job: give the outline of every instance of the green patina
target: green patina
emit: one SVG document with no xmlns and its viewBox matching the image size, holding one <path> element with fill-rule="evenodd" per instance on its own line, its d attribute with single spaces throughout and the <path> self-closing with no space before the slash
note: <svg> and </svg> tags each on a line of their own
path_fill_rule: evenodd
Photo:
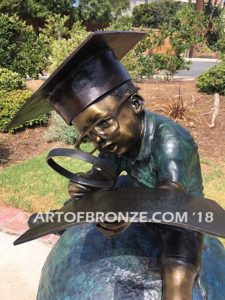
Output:
<svg viewBox="0 0 225 300">
<path fill-rule="evenodd" d="M 172 182 L 177 182 L 183 187 L 185 191 L 196 196 L 203 196 L 202 177 L 197 146 L 189 132 L 173 121 L 163 116 L 148 111 L 144 111 L 144 128 L 142 140 L 138 156 L 132 161 L 125 156 L 117 156 L 111 153 L 103 153 L 100 156 L 110 161 L 117 166 L 117 173 L 120 174 L 123 170 L 134 179 L 136 184 L 142 184 L 148 187 L 155 187 Z"/>
</svg>

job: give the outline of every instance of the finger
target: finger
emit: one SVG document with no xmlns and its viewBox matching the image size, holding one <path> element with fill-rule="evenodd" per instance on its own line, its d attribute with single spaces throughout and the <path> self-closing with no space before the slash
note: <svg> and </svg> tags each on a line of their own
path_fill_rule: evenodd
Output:
<svg viewBox="0 0 225 300">
<path fill-rule="evenodd" d="M 68 188 L 69 190 L 74 191 L 85 191 L 89 190 L 89 188 L 81 184 L 75 183 L 77 184 L 73 184 L 69 183 Z"/>
<path fill-rule="evenodd" d="M 83 178 L 89 179 L 89 175 L 87 173 L 79 172 L 75 174 L 81 177 L 85 177 Z"/>
</svg>

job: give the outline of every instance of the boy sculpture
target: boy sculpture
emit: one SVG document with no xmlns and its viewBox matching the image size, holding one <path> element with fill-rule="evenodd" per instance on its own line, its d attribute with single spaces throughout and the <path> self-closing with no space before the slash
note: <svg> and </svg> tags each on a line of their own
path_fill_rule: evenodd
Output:
<svg viewBox="0 0 225 300">
<path fill-rule="evenodd" d="M 197 146 L 191 136 L 186 130 L 170 119 L 145 110 L 144 101 L 137 91 L 128 73 L 119 61 L 143 36 L 143 33 L 133 32 L 99 32 L 91 35 L 57 70 L 17 115 L 18 122 L 22 122 L 24 118 L 31 118 L 38 114 L 50 111 L 53 107 L 67 123 L 76 127 L 80 133 L 80 137 L 76 144 L 76 148 L 81 149 L 83 144 L 88 141 L 93 144 L 93 151 L 98 149 L 100 158 L 103 158 L 116 167 L 117 175 L 115 187 L 126 186 L 133 186 L 160 187 L 164 189 L 181 190 L 196 196 L 203 196 L 202 180 Z M 100 222 L 95 228 L 91 227 L 90 232 L 97 236 L 101 235 L 103 240 L 110 239 L 104 246 L 115 250 L 117 241 L 123 239 L 136 225 L 148 241 L 145 233 L 151 233 L 157 241 L 159 246 L 157 262 L 157 267 L 161 274 L 162 282 L 162 300 L 192 300 L 193 287 L 199 275 L 203 240 L 203 234 L 173 226 L 151 223 L 145 224 L 132 224 L 121 222 Z M 140 295 L 136 293 L 127 295 L 116 289 L 113 298 L 109 292 L 104 299 L 160 299 L 155 296 L 144 296 L 144 286 L 138 288 Z M 69 185 L 69 193 L 74 201 L 89 193 L 92 189 L 71 181 Z M 43 275 L 39 289 L 39 299 L 48 299 L 46 277 L 50 282 L 52 274 Z M 90 295 L 88 288 L 84 287 L 87 291 L 86 297 L 79 294 L 75 296 L 54 299 L 97 299 Z M 95 179 L 101 177 L 101 173 L 96 167 L 84 176 Z M 204 291 L 199 297 L 194 299 L 204 299 Z M 127 176 L 120 176 L 122 171 L 126 171 Z M 100 277 L 103 271 L 96 269 Z M 60 240 L 67 234 L 68 230 L 62 236 Z M 75 253 L 80 259 L 82 255 Z M 43 272 L 48 272 L 47 266 Z"/>
</svg>

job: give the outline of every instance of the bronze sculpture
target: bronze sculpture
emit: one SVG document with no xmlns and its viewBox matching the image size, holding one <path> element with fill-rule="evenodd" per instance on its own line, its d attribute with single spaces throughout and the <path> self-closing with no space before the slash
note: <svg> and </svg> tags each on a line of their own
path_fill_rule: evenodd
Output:
<svg viewBox="0 0 225 300">
<path fill-rule="evenodd" d="M 38 113 L 50 110 L 51 105 L 66 121 L 79 129 L 81 136 L 76 144 L 77 148 L 82 149 L 82 143 L 88 140 L 94 144 L 92 151 L 98 149 L 100 153 L 99 157 L 116 167 L 116 186 L 134 186 L 167 189 L 171 191 L 184 191 L 194 196 L 203 197 L 202 181 L 197 146 L 188 132 L 172 121 L 164 117 L 145 111 L 142 97 L 138 93 L 127 72 L 118 60 L 142 37 L 143 33 L 134 33 L 116 32 L 106 33 L 102 32 L 94 34 L 84 42 L 54 75 L 36 94 L 17 116 L 17 121 L 20 122 L 25 118 L 33 116 Z M 200 266 L 203 237 L 201 233 L 181 228 L 157 224 L 146 224 L 143 230 L 151 230 L 159 238 L 161 247 L 158 264 L 160 268 L 163 282 L 163 300 L 175 299 L 180 300 L 191 300 L 193 285 L 200 271 Z M 101 222 L 96 225 L 99 231 L 113 239 L 117 239 L 117 235 L 128 228 L 131 223 L 121 222 Z M 93 192 L 93 188 L 71 181 L 69 187 L 73 205 L 86 194 Z M 97 180 L 102 177 L 99 169 L 94 167 L 86 176 L 92 180 Z M 128 175 L 124 178 L 119 177 L 122 171 L 126 171 Z M 123 43 L 129 40 L 129 44 Z"/>
</svg>

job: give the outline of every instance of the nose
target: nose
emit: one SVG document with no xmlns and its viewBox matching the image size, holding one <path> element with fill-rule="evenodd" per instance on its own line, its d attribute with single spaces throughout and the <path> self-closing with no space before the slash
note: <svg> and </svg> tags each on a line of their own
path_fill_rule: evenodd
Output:
<svg viewBox="0 0 225 300">
<path fill-rule="evenodd" d="M 97 143 L 100 143 L 102 139 L 101 139 L 100 135 L 99 137 L 97 134 L 95 139 Z"/>
<path fill-rule="evenodd" d="M 102 142 L 102 138 L 98 135 L 96 133 L 92 132 L 91 135 L 92 140 L 97 143 L 98 143 Z"/>
</svg>

